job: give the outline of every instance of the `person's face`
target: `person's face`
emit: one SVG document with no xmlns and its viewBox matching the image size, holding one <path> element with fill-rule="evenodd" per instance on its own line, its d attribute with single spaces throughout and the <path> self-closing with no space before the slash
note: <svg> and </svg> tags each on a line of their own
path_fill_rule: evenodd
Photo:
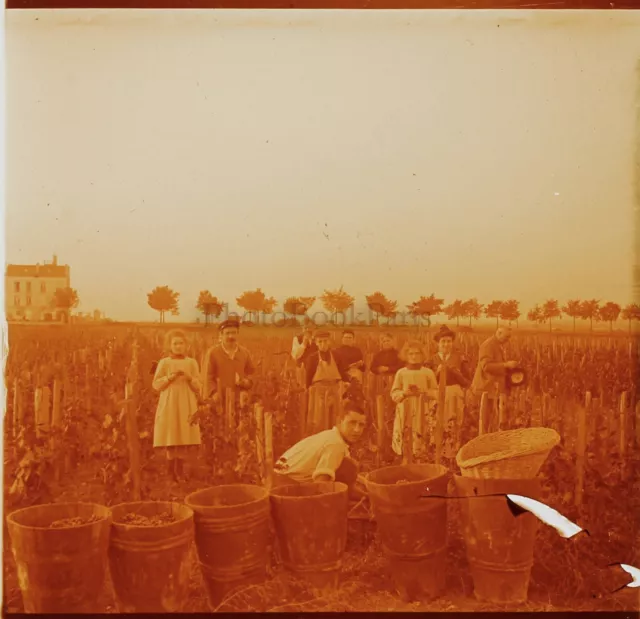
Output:
<svg viewBox="0 0 640 619">
<path fill-rule="evenodd" d="M 453 339 L 450 337 L 442 337 L 439 341 L 438 345 L 438 349 L 441 354 L 447 355 L 451 353 L 453 345 Z"/>
<path fill-rule="evenodd" d="M 352 411 L 343 416 L 343 417 L 339 423 L 339 431 L 347 443 L 352 444 L 358 441 L 363 435 L 366 424 L 366 416 L 357 412 Z"/>
<path fill-rule="evenodd" d="M 383 337 L 381 341 L 382 349 L 384 350 L 388 350 L 392 348 L 393 346 L 393 341 L 391 338 L 387 337 Z"/>
<path fill-rule="evenodd" d="M 321 337 L 323 338 L 317 338 L 316 341 L 317 346 L 320 351 L 325 352 L 329 350 L 330 344 L 329 338 Z"/>
<path fill-rule="evenodd" d="M 232 345 L 236 343 L 238 338 L 238 329 L 235 327 L 230 327 L 225 329 L 222 333 L 222 340 L 224 344 Z"/>
<path fill-rule="evenodd" d="M 343 345 L 348 346 L 353 346 L 354 344 L 355 339 L 353 335 L 354 334 L 346 333 L 348 334 L 343 334 L 342 339 L 342 341 Z"/>
<path fill-rule="evenodd" d="M 412 347 L 407 352 L 407 357 L 408 363 L 413 364 L 419 364 L 423 362 L 423 354 L 421 350 L 415 347 Z"/>
<path fill-rule="evenodd" d="M 186 344 L 185 339 L 179 336 L 174 336 L 171 340 L 170 348 L 173 355 L 184 355 L 186 348 Z"/>
<path fill-rule="evenodd" d="M 496 332 L 496 338 L 502 345 L 508 342 L 511 336 L 511 329 L 504 327 L 500 327 Z"/>
</svg>

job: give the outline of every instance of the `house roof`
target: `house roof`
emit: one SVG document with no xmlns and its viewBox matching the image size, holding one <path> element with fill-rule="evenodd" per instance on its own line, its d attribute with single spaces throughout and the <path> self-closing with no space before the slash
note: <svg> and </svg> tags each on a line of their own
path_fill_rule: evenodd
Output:
<svg viewBox="0 0 640 619">
<path fill-rule="evenodd" d="M 63 278 L 67 276 L 67 265 L 61 265 L 48 264 L 38 265 L 16 265 L 8 264 L 6 268 L 6 276 L 13 277 L 56 277 Z"/>
</svg>

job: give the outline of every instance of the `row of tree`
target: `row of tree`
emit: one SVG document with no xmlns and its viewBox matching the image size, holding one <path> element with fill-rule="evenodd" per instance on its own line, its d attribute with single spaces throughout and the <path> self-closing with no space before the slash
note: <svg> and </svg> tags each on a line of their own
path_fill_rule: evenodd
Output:
<svg viewBox="0 0 640 619">
<path fill-rule="evenodd" d="M 484 306 L 475 298 L 464 301 L 459 299 L 445 305 L 444 300 L 432 294 L 420 298 L 406 307 L 410 316 L 427 320 L 429 326 L 432 317 L 442 314 L 459 325 L 461 319 L 469 319 L 469 325 L 483 316 L 496 319 L 496 326 L 501 320 L 510 324 L 517 323 L 521 317 L 518 300 L 513 299 L 492 301 Z M 551 332 L 555 320 L 561 319 L 563 314 L 573 319 L 573 327 L 575 331 L 577 320 L 588 320 L 592 330 L 594 322 L 601 321 L 608 322 L 612 331 L 615 322 L 620 318 L 628 321 L 630 330 L 632 320 L 640 320 L 640 304 L 631 304 L 623 308 L 615 302 L 602 303 L 598 300 L 570 300 L 563 307 L 555 300 L 551 299 L 531 309 L 527 314 L 527 320 L 541 324 L 548 323 Z M 251 315 L 272 314 L 277 306 L 276 299 L 265 294 L 261 288 L 251 291 L 246 291 L 235 299 L 237 305 Z M 166 286 L 158 286 L 148 293 L 148 305 L 160 313 L 160 322 L 164 322 L 165 313 L 170 312 L 173 316 L 179 313 L 179 294 Z M 365 297 L 368 308 L 375 316 L 375 322 L 379 324 L 383 318 L 390 324 L 400 312 L 396 301 L 390 299 L 379 290 Z M 334 290 L 326 290 L 319 298 L 323 308 L 335 318 L 353 308 L 355 298 L 341 288 Z M 199 293 L 196 308 L 205 315 L 205 324 L 213 317 L 219 317 L 226 304 L 206 289 Z M 288 297 L 283 304 L 282 311 L 292 318 L 307 316 L 316 301 L 316 297 Z"/>
</svg>

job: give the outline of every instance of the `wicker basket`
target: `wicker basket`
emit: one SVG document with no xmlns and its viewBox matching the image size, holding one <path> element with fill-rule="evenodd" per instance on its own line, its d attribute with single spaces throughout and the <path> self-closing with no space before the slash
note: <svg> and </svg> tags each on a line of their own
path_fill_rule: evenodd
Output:
<svg viewBox="0 0 640 619">
<path fill-rule="evenodd" d="M 535 478 L 551 451 L 560 441 L 560 436 L 554 429 L 540 427 L 538 428 L 524 428 L 498 432 L 482 435 L 470 441 L 460 449 L 456 457 L 456 461 L 463 477 L 490 479 L 520 479 Z"/>
</svg>

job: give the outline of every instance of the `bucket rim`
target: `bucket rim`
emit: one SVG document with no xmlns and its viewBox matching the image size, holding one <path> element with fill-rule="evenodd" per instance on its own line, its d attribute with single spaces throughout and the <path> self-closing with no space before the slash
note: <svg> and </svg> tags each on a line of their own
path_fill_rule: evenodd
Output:
<svg viewBox="0 0 640 619">
<path fill-rule="evenodd" d="M 193 518 L 194 512 L 192 508 L 186 504 L 175 501 L 133 501 L 129 502 L 124 502 L 111 506 L 112 526 L 119 528 L 152 529 L 156 530 L 168 527 L 173 527 Z M 132 507 L 150 504 L 155 505 L 163 505 L 168 507 L 175 506 L 189 511 L 189 514 L 175 521 L 152 526 L 146 525 L 141 525 L 129 523 L 125 523 L 115 520 L 112 511 L 116 508 Z"/>
<path fill-rule="evenodd" d="M 343 494 L 349 490 L 348 485 L 341 482 L 312 482 L 293 483 L 273 488 L 269 492 L 269 496 L 279 500 L 290 500 L 311 499 L 315 499 L 323 497 L 333 496 Z M 300 496 L 294 496 L 282 494 L 278 491 L 293 487 L 308 487 L 321 485 L 322 484 L 331 484 L 335 487 L 332 491 L 316 495 Z"/>
<path fill-rule="evenodd" d="M 428 466 L 440 471 L 439 473 L 433 476 L 418 480 L 409 481 L 401 485 L 404 487 L 416 484 L 422 484 L 441 479 L 448 476 L 451 472 L 449 468 L 441 464 L 429 463 L 424 464 L 404 465 L 391 465 L 379 468 L 369 472 L 365 478 L 365 482 L 367 486 L 371 485 L 373 487 L 393 487 L 398 485 L 395 483 L 382 483 L 371 480 L 371 474 L 384 470 L 395 469 L 401 469 L 407 466 L 413 466 L 417 467 L 422 466 Z"/>
<path fill-rule="evenodd" d="M 15 510 L 6 516 L 6 520 L 7 524 L 23 529 L 47 531 L 67 531 L 71 529 L 78 529 L 95 525 L 105 521 L 112 522 L 112 516 L 111 508 L 101 504 L 90 502 L 62 502 L 60 503 L 46 503 L 22 508 Z M 67 527 L 52 528 L 49 526 L 34 526 L 22 524 L 16 520 L 16 516 L 38 508 L 53 506 L 79 506 L 77 505 L 96 507 L 107 510 L 107 513 L 96 521 Z"/>
<path fill-rule="evenodd" d="M 199 509 L 234 510 L 240 507 L 244 507 L 259 504 L 269 498 L 269 492 L 265 487 L 249 484 L 223 484 L 215 486 L 211 486 L 197 490 L 187 495 L 184 499 L 184 504 L 192 510 L 196 514 Z M 201 503 L 197 503 L 193 501 L 193 497 L 199 494 L 214 490 L 221 488 L 248 488 L 262 490 L 265 495 L 239 504 L 227 505 L 212 505 Z"/>
</svg>

